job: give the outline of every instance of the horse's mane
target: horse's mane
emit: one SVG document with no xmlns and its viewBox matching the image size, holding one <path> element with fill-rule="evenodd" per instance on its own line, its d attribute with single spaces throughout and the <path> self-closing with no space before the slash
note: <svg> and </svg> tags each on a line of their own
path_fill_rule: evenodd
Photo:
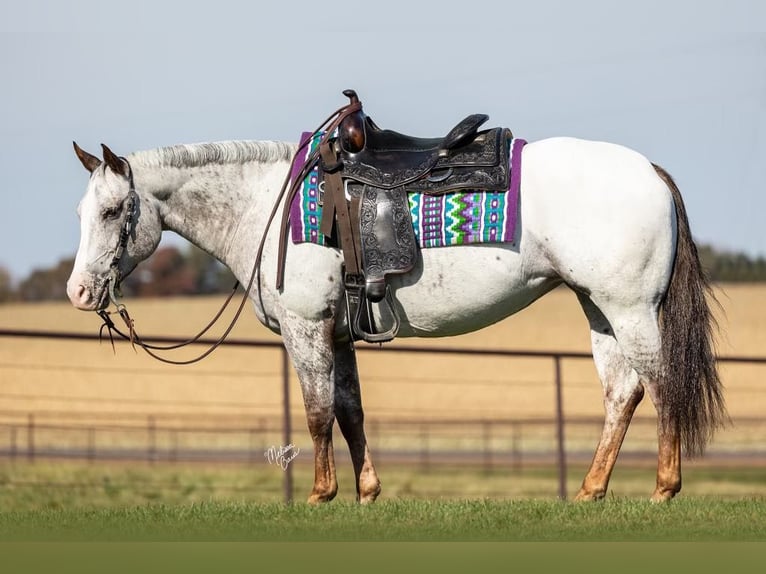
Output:
<svg viewBox="0 0 766 574">
<path fill-rule="evenodd" d="M 197 167 L 209 164 L 242 164 L 252 162 L 273 163 L 279 161 L 290 161 L 295 151 L 295 145 L 283 142 L 267 141 L 229 141 L 220 142 L 177 145 L 133 153 L 127 159 L 132 163 L 137 163 L 147 166 L 170 167 Z"/>
</svg>

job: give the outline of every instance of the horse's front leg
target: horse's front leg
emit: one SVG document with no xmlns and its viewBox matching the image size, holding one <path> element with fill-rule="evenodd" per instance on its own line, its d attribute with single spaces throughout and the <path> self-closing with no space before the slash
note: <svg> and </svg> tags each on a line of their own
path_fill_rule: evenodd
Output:
<svg viewBox="0 0 766 574">
<path fill-rule="evenodd" d="M 312 504 L 328 502 L 334 498 L 338 488 L 336 476 L 332 438 L 332 433 L 335 415 L 334 366 L 334 353 L 332 339 L 333 321 L 328 319 L 314 320 L 307 320 L 286 312 L 280 323 L 283 340 L 297 374 L 301 386 L 309 431 L 313 442 L 315 470 L 314 485 L 307 502 Z"/>
<path fill-rule="evenodd" d="M 350 341 L 335 343 L 335 368 L 334 372 L 335 386 L 335 412 L 341 430 L 348 444 L 356 478 L 357 499 L 361 503 L 373 503 L 380 493 L 381 486 L 370 455 L 363 426 L 364 419 L 355 351 Z"/>
</svg>

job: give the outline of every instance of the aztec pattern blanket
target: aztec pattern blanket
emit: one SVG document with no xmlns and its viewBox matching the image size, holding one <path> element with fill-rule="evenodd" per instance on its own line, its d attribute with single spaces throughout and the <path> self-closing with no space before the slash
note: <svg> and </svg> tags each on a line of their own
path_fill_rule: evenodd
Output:
<svg viewBox="0 0 766 574">
<path fill-rule="evenodd" d="M 511 173 L 509 190 L 505 193 L 464 191 L 435 196 L 417 193 L 408 194 L 411 215 L 418 244 L 422 248 L 450 246 L 478 243 L 513 242 L 517 217 L 521 170 L 521 152 L 527 141 L 514 138 L 509 143 Z M 322 212 L 318 171 L 316 167 L 304 180 L 302 187 L 293 200 L 290 213 L 291 237 L 294 243 L 310 242 L 324 246 L 326 239 L 319 231 Z M 306 158 L 317 148 L 322 134 L 318 134 L 301 152 L 304 156 L 301 161 L 295 162 L 292 177 L 296 178 Z M 307 132 L 302 135 L 301 143 L 305 142 L 312 134 Z"/>
</svg>

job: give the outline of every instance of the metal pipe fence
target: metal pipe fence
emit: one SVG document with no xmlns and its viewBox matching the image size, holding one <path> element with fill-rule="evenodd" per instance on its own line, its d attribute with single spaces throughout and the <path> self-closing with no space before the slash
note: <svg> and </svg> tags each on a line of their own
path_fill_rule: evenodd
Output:
<svg viewBox="0 0 766 574">
<path fill-rule="evenodd" d="M 250 463 L 265 461 L 264 454 L 270 447 L 284 443 L 285 433 L 282 419 L 262 418 L 255 425 L 214 426 L 201 414 L 197 425 L 164 422 L 159 415 L 146 415 L 145 420 L 112 424 L 67 421 L 45 422 L 45 414 L 4 412 L 0 416 L 0 456 L 12 459 L 33 461 L 39 458 L 66 458 L 92 460 L 132 460 L 150 463 L 194 461 Z M 435 464 L 449 461 L 491 468 L 506 467 L 517 469 L 536 463 L 557 464 L 561 455 L 557 440 L 558 426 L 555 418 L 539 419 L 370 419 L 367 423 L 368 439 L 377 459 L 410 462 L 426 469 Z M 721 441 L 710 448 L 707 456 L 712 460 L 727 459 L 766 463 L 766 420 L 753 417 L 736 419 L 741 434 L 749 437 L 734 444 Z M 567 462 L 589 460 L 604 421 L 598 417 L 567 418 L 567 446 L 564 457 Z M 637 416 L 632 425 L 633 440 L 623 447 L 621 457 L 653 461 L 656 455 L 655 418 Z M 306 430 L 297 432 L 303 445 L 310 441 Z M 344 448 L 339 447 L 336 456 L 341 459 L 347 455 Z"/>
</svg>

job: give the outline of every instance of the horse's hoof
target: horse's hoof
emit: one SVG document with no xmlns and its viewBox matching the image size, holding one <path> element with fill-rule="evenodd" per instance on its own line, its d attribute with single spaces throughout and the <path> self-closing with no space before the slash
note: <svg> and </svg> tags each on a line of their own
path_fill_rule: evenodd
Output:
<svg viewBox="0 0 766 574">
<path fill-rule="evenodd" d="M 360 494 L 358 500 L 360 504 L 370 504 L 375 502 L 381 491 L 381 486 L 379 482 L 372 488 L 371 488 L 365 492 Z"/>
<path fill-rule="evenodd" d="M 605 498 L 606 493 L 601 491 L 588 491 L 581 489 L 575 497 L 574 500 L 576 502 L 582 502 L 599 501 Z"/>
<path fill-rule="evenodd" d="M 657 489 L 652 495 L 650 499 L 651 503 L 659 504 L 668 502 L 672 500 L 677 493 L 673 490 L 661 489 Z"/>
<path fill-rule="evenodd" d="M 312 492 L 308 498 L 307 503 L 311 505 L 317 505 L 330 502 L 335 496 L 337 492 L 328 492 L 322 493 Z"/>
</svg>

